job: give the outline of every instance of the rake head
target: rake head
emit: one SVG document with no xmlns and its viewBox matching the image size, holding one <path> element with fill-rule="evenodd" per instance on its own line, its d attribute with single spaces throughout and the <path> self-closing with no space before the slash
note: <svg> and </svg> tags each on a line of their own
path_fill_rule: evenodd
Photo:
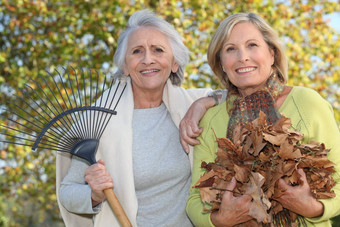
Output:
<svg viewBox="0 0 340 227">
<path fill-rule="evenodd" d="M 116 108 L 121 96 L 125 90 L 125 86 L 117 86 L 113 89 L 114 80 L 110 82 L 106 80 L 106 76 L 100 76 L 98 72 L 90 69 L 85 71 L 81 68 L 77 69 L 70 67 L 68 69 L 64 68 L 60 73 L 56 68 L 53 73 L 47 72 L 45 76 L 38 75 L 37 80 L 31 79 L 26 83 L 24 88 L 19 90 L 18 95 L 13 95 L 13 100 L 9 100 L 3 105 L 7 107 L 0 111 L 4 124 L 0 125 L 0 142 L 9 143 L 18 145 L 29 146 L 32 150 L 41 149 L 53 150 L 63 152 L 67 152 L 87 160 L 91 164 L 96 163 L 95 154 L 101 137 L 106 127 L 112 116 L 117 114 Z"/>
</svg>

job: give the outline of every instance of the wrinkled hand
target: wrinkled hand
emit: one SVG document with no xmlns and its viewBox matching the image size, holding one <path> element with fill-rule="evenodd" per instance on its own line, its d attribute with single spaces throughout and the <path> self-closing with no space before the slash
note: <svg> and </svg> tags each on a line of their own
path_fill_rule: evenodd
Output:
<svg viewBox="0 0 340 227">
<path fill-rule="evenodd" d="M 234 197 L 231 191 L 234 190 L 236 186 L 236 181 L 234 177 L 227 186 L 227 190 L 231 190 L 229 191 L 225 191 L 223 195 L 222 200 L 219 211 L 215 212 L 211 214 L 211 220 L 213 224 L 217 227 L 225 227 L 232 226 L 249 221 L 254 218 L 248 215 L 251 203 L 252 197 L 249 195 L 245 195 L 238 197 Z"/>
<path fill-rule="evenodd" d="M 215 100 L 211 97 L 204 97 L 195 101 L 190 107 L 184 117 L 181 121 L 179 126 L 180 138 L 181 143 L 184 149 L 188 154 L 189 152 L 189 145 L 196 145 L 200 144 L 199 140 L 195 139 L 202 133 L 203 129 L 198 127 L 199 123 L 199 122 L 206 112 L 208 108 L 209 108 L 215 105 Z"/>
<path fill-rule="evenodd" d="M 308 218 L 317 217 L 322 215 L 324 210 L 323 204 L 315 199 L 310 190 L 309 184 L 308 184 L 305 172 L 301 169 L 297 170 L 300 175 L 301 184 L 296 186 L 291 186 L 286 183 L 283 179 L 279 179 L 278 186 L 281 190 L 282 194 L 278 197 L 274 199 L 280 202 L 282 206 L 298 214 Z"/>
<path fill-rule="evenodd" d="M 105 167 L 105 164 L 103 160 L 99 160 L 97 163 L 92 165 L 86 169 L 85 174 L 85 179 L 87 183 L 88 183 L 92 190 L 91 195 L 92 201 L 92 205 L 95 206 L 100 203 L 106 199 L 105 195 L 103 191 L 109 188 L 113 188 L 113 181 L 111 177 Z"/>
</svg>

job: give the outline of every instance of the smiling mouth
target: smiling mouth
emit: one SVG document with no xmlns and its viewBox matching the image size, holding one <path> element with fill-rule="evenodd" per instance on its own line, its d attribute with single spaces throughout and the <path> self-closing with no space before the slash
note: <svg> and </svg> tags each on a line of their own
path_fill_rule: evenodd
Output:
<svg viewBox="0 0 340 227">
<path fill-rule="evenodd" d="M 153 73 L 153 72 L 157 72 L 160 70 L 154 69 L 152 70 L 147 70 L 141 71 L 142 74 Z"/>
<path fill-rule="evenodd" d="M 256 67 L 248 67 L 244 68 L 238 69 L 235 71 L 238 73 L 243 73 L 250 72 L 256 70 Z"/>
</svg>

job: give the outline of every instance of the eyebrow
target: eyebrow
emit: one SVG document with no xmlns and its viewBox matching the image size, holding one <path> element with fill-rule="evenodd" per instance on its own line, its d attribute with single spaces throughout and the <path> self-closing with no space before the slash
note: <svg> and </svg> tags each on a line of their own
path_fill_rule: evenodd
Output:
<svg viewBox="0 0 340 227">
<path fill-rule="evenodd" d="M 155 44 L 157 45 L 151 45 L 151 47 L 160 47 L 164 49 L 166 49 L 166 47 L 160 44 Z M 134 46 L 128 49 L 132 50 L 137 48 L 141 48 L 139 47 L 144 48 L 144 46 L 142 45 L 137 45 L 139 46 Z"/>
<path fill-rule="evenodd" d="M 257 42 L 260 40 L 256 39 L 253 38 L 248 40 L 247 39 L 246 43 L 253 41 L 257 41 Z M 228 45 L 236 45 L 233 43 L 225 43 L 225 45 L 224 43 L 222 47 L 224 47 Z"/>
</svg>

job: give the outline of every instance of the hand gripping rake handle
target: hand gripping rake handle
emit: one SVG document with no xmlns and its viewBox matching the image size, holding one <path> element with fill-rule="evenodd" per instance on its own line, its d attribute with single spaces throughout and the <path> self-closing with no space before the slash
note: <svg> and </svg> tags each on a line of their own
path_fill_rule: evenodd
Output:
<svg viewBox="0 0 340 227">
<path fill-rule="evenodd" d="M 126 87 L 126 83 L 120 81 L 115 84 L 113 79 L 108 87 L 105 75 L 102 81 L 98 72 L 92 74 L 92 70 L 85 71 L 81 68 L 77 70 L 70 66 L 71 70 L 64 68 L 64 74 L 55 69 L 56 74 L 48 73 L 47 77 L 38 76 L 36 80 L 31 78 L 29 84 L 25 84 L 25 88 L 20 90 L 22 96 L 14 96 L 18 99 L 11 101 L 7 101 L 8 113 L 11 116 L 3 115 L 0 110 L 0 116 L 10 123 L 7 125 L 0 125 L 0 142 L 3 142 L 32 147 L 32 150 L 40 149 L 45 150 L 53 150 L 72 154 L 85 159 L 91 164 L 96 163 L 95 156 L 100 139 L 112 116 L 118 114 L 115 110 Z M 109 204 L 123 227 L 132 226 L 112 189 L 108 189 L 104 191 Z M 8 137 L 12 139 L 3 141 L 2 137 Z M 18 102 L 24 105 L 17 105 Z"/>
<path fill-rule="evenodd" d="M 95 155 L 99 142 L 99 140 L 95 139 L 86 139 L 88 140 L 83 140 L 76 145 L 71 151 L 70 153 L 87 160 L 91 165 L 96 163 L 95 159 Z M 115 194 L 112 188 L 104 189 L 104 193 L 108 202 L 109 202 L 111 208 L 118 219 L 122 227 L 130 227 L 132 226 L 125 212 Z"/>
</svg>

